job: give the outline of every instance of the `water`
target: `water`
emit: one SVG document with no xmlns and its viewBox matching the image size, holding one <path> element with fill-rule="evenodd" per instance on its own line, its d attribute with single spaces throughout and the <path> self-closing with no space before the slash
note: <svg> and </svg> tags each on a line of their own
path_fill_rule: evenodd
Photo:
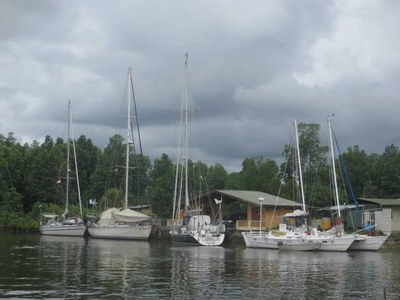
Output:
<svg viewBox="0 0 400 300">
<path fill-rule="evenodd" d="M 384 299 L 384 293 L 387 299 L 400 299 L 400 248 L 385 249 L 378 252 L 358 252 L 338 253 L 316 252 L 280 252 L 276 250 L 246 249 L 242 244 L 228 247 L 192 247 L 174 246 L 165 241 L 148 242 L 116 241 L 32 235 L 22 235 L 0 234 L 0 298 L 29 299 L 219 299 Z"/>
</svg>

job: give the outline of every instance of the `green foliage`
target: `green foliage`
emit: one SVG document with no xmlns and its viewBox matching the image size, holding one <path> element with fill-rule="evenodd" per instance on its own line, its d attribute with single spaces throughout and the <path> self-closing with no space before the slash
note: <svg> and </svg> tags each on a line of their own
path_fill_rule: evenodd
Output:
<svg viewBox="0 0 400 300">
<path fill-rule="evenodd" d="M 162 154 L 161 158 L 155 160 L 153 169 L 150 172 L 150 180 L 149 191 L 148 193 L 151 200 L 153 213 L 162 218 L 170 218 L 172 214 L 172 206 L 175 174 L 173 162 L 169 158 L 167 154 Z"/>
<path fill-rule="evenodd" d="M 272 194 L 277 194 L 279 187 L 279 180 L 277 176 L 279 171 L 279 169 L 275 161 L 269 159 L 265 159 L 261 157 L 262 158 L 248 158 L 244 160 L 242 170 L 239 176 L 239 181 L 242 189 L 247 190 L 260 191 Z"/>
<path fill-rule="evenodd" d="M 217 164 L 209 167 L 207 175 L 207 181 L 209 190 L 222 189 L 224 189 L 228 178 L 228 173 L 221 164 Z"/>
<path fill-rule="evenodd" d="M 4 210 L 0 210 L 0 228 L 5 230 L 22 231 L 37 231 L 39 227 L 39 221 L 34 219 L 29 215 L 25 215 L 21 212 L 17 213 L 15 212 L 11 212 Z"/>
<path fill-rule="evenodd" d="M 54 140 L 48 135 L 42 144 L 36 141 L 31 144 L 19 145 L 11 132 L 6 136 L 0 135 L 0 228 L 17 230 L 37 230 L 40 218 L 40 212 L 53 212 L 61 215 L 65 208 L 66 189 L 65 182 L 67 144 L 61 137 Z M 295 200 L 300 198 L 296 185 L 297 175 L 293 157 L 293 147 L 285 144 L 283 152 L 289 161 L 279 167 L 274 160 L 262 157 L 244 158 L 241 171 L 229 173 L 219 164 L 208 166 L 200 161 L 189 161 L 189 183 L 195 191 L 193 197 L 215 189 L 256 190 L 276 195 Z M 81 191 L 83 203 L 87 203 L 89 199 L 98 199 L 99 203 L 97 210 L 92 209 L 90 213 L 99 212 L 110 206 L 122 207 L 124 203 L 125 175 L 125 157 L 126 145 L 121 135 L 115 135 L 110 138 L 108 146 L 101 150 L 94 145 L 90 138 L 81 135 L 75 142 Z M 358 146 L 348 148 L 337 161 L 337 166 L 347 170 L 356 197 L 400 198 L 400 150 L 396 145 L 390 145 L 385 148 L 383 154 L 368 154 Z M 152 163 L 148 157 L 132 153 L 130 162 L 129 191 L 128 199 L 130 205 L 151 203 L 154 214 L 163 219 L 171 217 L 176 166 L 165 153 Z M 306 203 L 311 206 L 326 206 L 333 204 L 331 171 L 327 153 L 328 147 L 321 144 L 319 136 L 320 125 L 300 123 L 298 127 L 300 142 L 300 150 L 306 199 Z M 77 186 L 71 179 L 70 192 L 70 214 L 79 214 Z M 245 207 L 238 201 L 224 208 L 231 214 L 244 212 Z M 348 189 L 347 194 L 341 191 L 341 202 L 351 203 Z M 195 178 L 203 177 L 206 184 L 200 186 Z M 345 179 L 338 175 L 339 186 L 345 185 Z M 71 159 L 71 169 L 75 175 L 75 164 Z M 58 178 L 62 179 L 61 185 L 56 183 Z"/>
<path fill-rule="evenodd" d="M 120 207 L 118 208 L 124 207 L 124 195 L 123 190 L 122 190 L 115 188 L 110 188 L 106 191 L 104 200 L 102 204 L 104 210 L 110 207 Z"/>
</svg>

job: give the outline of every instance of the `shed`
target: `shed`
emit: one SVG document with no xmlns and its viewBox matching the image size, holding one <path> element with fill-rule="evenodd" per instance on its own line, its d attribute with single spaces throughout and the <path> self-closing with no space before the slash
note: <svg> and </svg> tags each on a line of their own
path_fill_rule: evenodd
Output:
<svg viewBox="0 0 400 300">
<path fill-rule="evenodd" d="M 261 220 L 261 228 L 276 228 L 280 222 L 280 216 L 292 212 L 302 206 L 299 203 L 280 197 L 266 193 L 257 191 L 231 190 L 219 190 L 214 190 L 200 196 L 203 200 L 205 212 L 213 216 L 212 211 L 215 211 L 216 205 L 213 200 L 207 202 L 211 205 L 207 205 L 204 198 L 222 200 L 222 211 L 223 219 L 228 220 L 232 216 L 228 209 L 235 201 L 246 205 L 245 211 L 241 219 L 233 219 L 235 228 L 239 230 L 245 230 L 260 229 L 260 211 L 262 211 Z"/>
<path fill-rule="evenodd" d="M 363 212 L 363 217 L 364 223 L 370 221 L 376 224 L 376 228 L 384 232 L 400 231 L 400 199 L 392 199 L 370 198 L 358 198 L 359 203 L 362 203 L 366 205 L 366 208 Z"/>
</svg>

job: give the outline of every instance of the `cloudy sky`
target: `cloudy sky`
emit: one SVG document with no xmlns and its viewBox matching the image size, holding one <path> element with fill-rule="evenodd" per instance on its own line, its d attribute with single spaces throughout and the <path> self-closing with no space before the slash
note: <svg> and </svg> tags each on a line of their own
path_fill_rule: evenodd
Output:
<svg viewBox="0 0 400 300">
<path fill-rule="evenodd" d="M 168 0 L 140 1 L 132 0 L 44 1 L 1 0 L 0 8 L 0 133 L 6 135 L 12 131 L 19 142 L 43 141 L 44 136 L 63 137 L 67 103 L 71 98 L 75 137 L 83 133 L 101 148 L 105 147 L 119 124 L 120 109 L 123 98 L 128 67 L 133 67 L 133 75 L 144 153 L 154 159 L 165 153 L 175 160 L 178 135 L 180 102 L 184 70 L 184 54 L 189 51 L 190 76 L 196 113 L 201 159 L 209 164 L 221 163 L 229 171 L 239 171 L 244 158 L 259 156 L 280 160 L 284 144 L 290 143 L 293 121 L 321 124 L 321 139 L 326 142 L 327 130 L 326 121 L 328 114 L 334 113 L 334 129 L 342 148 L 357 145 L 369 153 L 382 153 L 388 144 L 400 145 L 400 37 L 400 2 L 395 0 L 297 1 L 253 0 Z"/>
</svg>

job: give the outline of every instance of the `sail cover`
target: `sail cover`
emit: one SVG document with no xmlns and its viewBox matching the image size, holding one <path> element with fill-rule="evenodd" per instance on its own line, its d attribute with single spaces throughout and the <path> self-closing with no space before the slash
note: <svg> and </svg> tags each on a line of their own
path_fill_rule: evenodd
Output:
<svg viewBox="0 0 400 300">
<path fill-rule="evenodd" d="M 120 210 L 118 209 L 114 207 L 115 208 L 111 208 L 103 212 L 101 216 L 99 221 L 98 222 L 99 226 L 102 227 L 112 224 L 112 214 L 113 212 L 117 212 Z"/>
<path fill-rule="evenodd" d="M 112 212 L 112 220 L 115 222 L 124 222 L 128 223 L 139 222 L 144 221 L 149 219 L 149 216 L 148 216 L 128 208 L 121 211 L 118 211 Z"/>
</svg>

